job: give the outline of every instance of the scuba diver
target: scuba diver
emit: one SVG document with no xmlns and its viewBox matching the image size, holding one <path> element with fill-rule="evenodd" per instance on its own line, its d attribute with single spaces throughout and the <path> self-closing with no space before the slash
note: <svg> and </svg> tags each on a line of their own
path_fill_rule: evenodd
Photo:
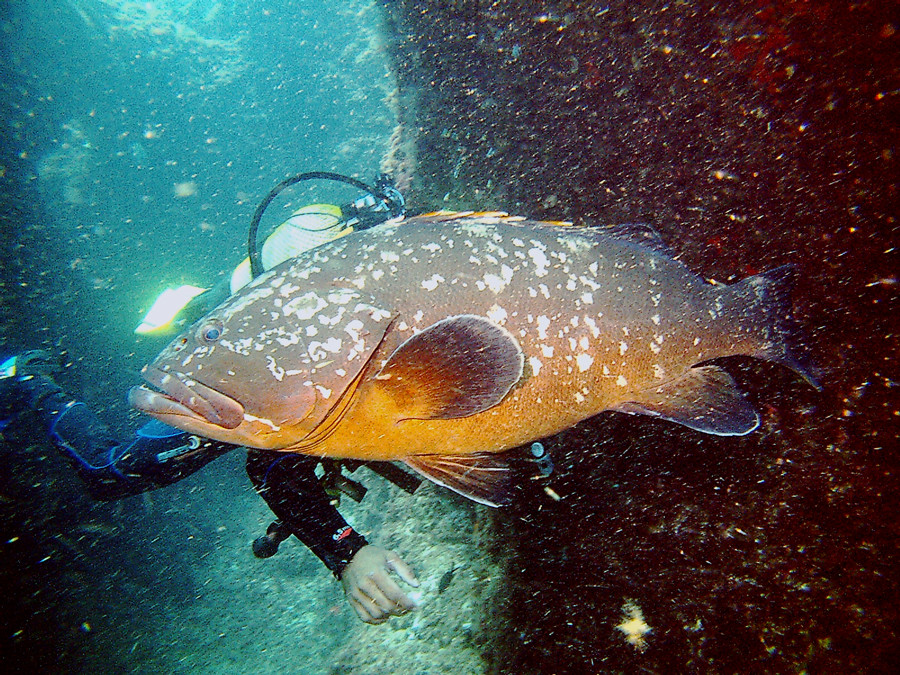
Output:
<svg viewBox="0 0 900 675">
<path fill-rule="evenodd" d="M 106 425 L 83 403 L 63 390 L 52 378 L 61 365 L 49 352 L 37 350 L 0 358 L 0 431 L 39 427 L 76 470 L 93 499 L 109 501 L 167 486 L 191 474 L 235 447 L 178 430 L 153 419 L 126 441 L 115 438 Z M 277 517 L 264 535 L 253 542 L 253 553 L 262 559 L 276 554 L 279 544 L 294 534 L 341 580 L 348 601 L 363 622 L 381 623 L 416 607 L 389 573 L 394 572 L 404 582 L 417 588 L 418 581 L 410 567 L 395 553 L 369 543 L 345 521 L 333 504 L 342 492 L 359 501 L 366 489 L 343 474 L 340 465 L 326 460 L 322 480 L 316 474 L 319 458 L 255 449 L 248 453 L 246 468 L 253 485 Z M 135 331 L 141 334 L 163 333 L 175 326 L 193 322 L 262 271 L 315 246 L 403 214 L 403 199 L 385 176 L 380 177 L 374 189 L 352 179 L 318 172 L 288 179 L 271 192 L 253 218 L 250 253 L 224 284 L 208 290 L 190 286 L 165 291 Z M 254 250 L 256 231 L 263 210 L 279 191 L 305 177 L 336 179 L 363 187 L 369 194 L 347 206 L 311 205 L 298 210 L 266 239 L 261 251 Z M 372 463 L 370 468 L 412 493 L 419 480 L 392 464 Z"/>
</svg>

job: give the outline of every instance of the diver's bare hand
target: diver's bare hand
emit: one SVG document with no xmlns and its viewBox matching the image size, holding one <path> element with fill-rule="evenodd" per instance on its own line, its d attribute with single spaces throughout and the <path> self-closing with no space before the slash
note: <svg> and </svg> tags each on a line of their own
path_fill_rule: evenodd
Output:
<svg viewBox="0 0 900 675">
<path fill-rule="evenodd" d="M 391 615 L 402 615 L 415 608 L 415 604 L 401 589 L 388 572 L 394 571 L 404 582 L 416 588 L 420 584 L 410 567 L 395 553 L 373 545 L 367 545 L 358 551 L 344 569 L 341 576 L 341 581 L 348 601 L 362 621 L 372 624 L 384 623 Z"/>
</svg>

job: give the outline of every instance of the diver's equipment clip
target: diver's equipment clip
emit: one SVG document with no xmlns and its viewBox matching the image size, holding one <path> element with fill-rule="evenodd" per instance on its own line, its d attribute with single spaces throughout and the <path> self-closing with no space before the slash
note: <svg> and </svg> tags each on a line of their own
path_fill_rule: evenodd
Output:
<svg viewBox="0 0 900 675">
<path fill-rule="evenodd" d="M 549 453 L 541 442 L 533 442 L 530 447 L 531 461 L 535 463 L 538 471 L 538 475 L 533 477 L 537 479 L 550 477 L 554 469 L 553 463 Z"/>
</svg>

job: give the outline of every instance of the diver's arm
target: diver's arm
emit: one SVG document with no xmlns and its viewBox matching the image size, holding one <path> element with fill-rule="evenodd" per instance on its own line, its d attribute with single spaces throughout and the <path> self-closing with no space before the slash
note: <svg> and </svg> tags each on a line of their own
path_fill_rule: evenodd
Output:
<svg viewBox="0 0 900 675">
<path fill-rule="evenodd" d="M 315 468 L 320 460 L 302 455 L 258 450 L 252 450 L 248 452 L 247 471 L 257 491 L 284 525 L 320 559 L 339 579 L 344 569 L 356 553 L 368 543 L 365 538 L 350 527 L 334 506 L 315 474 Z"/>
<path fill-rule="evenodd" d="M 318 459 L 300 455 L 257 450 L 248 453 L 247 471 L 257 490 L 281 521 L 277 529 L 286 527 L 326 564 L 341 581 L 349 603 L 362 621 L 369 623 L 381 623 L 391 616 L 404 614 L 416 606 L 388 574 L 394 571 L 403 581 L 415 587 L 419 584 L 413 572 L 397 554 L 366 542 L 365 538 L 350 527 L 336 509 L 315 474 Z"/>
<path fill-rule="evenodd" d="M 149 423 L 137 431 L 133 439 L 124 443 L 115 438 L 107 427 L 85 404 L 65 392 L 48 375 L 0 379 L 0 417 L 5 417 L 9 427 L 29 430 L 40 427 L 75 469 L 93 498 L 106 501 L 118 499 L 171 484 L 187 476 L 234 447 L 187 434 L 157 422 Z"/>
</svg>

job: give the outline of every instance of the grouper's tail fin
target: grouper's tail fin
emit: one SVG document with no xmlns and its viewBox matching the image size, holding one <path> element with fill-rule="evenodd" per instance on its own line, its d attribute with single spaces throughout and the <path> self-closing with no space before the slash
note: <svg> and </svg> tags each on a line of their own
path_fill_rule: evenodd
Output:
<svg viewBox="0 0 900 675">
<path fill-rule="evenodd" d="M 792 316 L 791 293 L 798 270 L 792 265 L 785 265 L 746 279 L 739 283 L 752 285 L 757 295 L 762 300 L 767 330 L 767 339 L 761 349 L 752 356 L 779 363 L 793 370 L 812 386 L 821 392 L 822 388 L 818 380 L 819 371 L 812 361 L 809 348 L 804 340 L 799 326 Z"/>
</svg>

